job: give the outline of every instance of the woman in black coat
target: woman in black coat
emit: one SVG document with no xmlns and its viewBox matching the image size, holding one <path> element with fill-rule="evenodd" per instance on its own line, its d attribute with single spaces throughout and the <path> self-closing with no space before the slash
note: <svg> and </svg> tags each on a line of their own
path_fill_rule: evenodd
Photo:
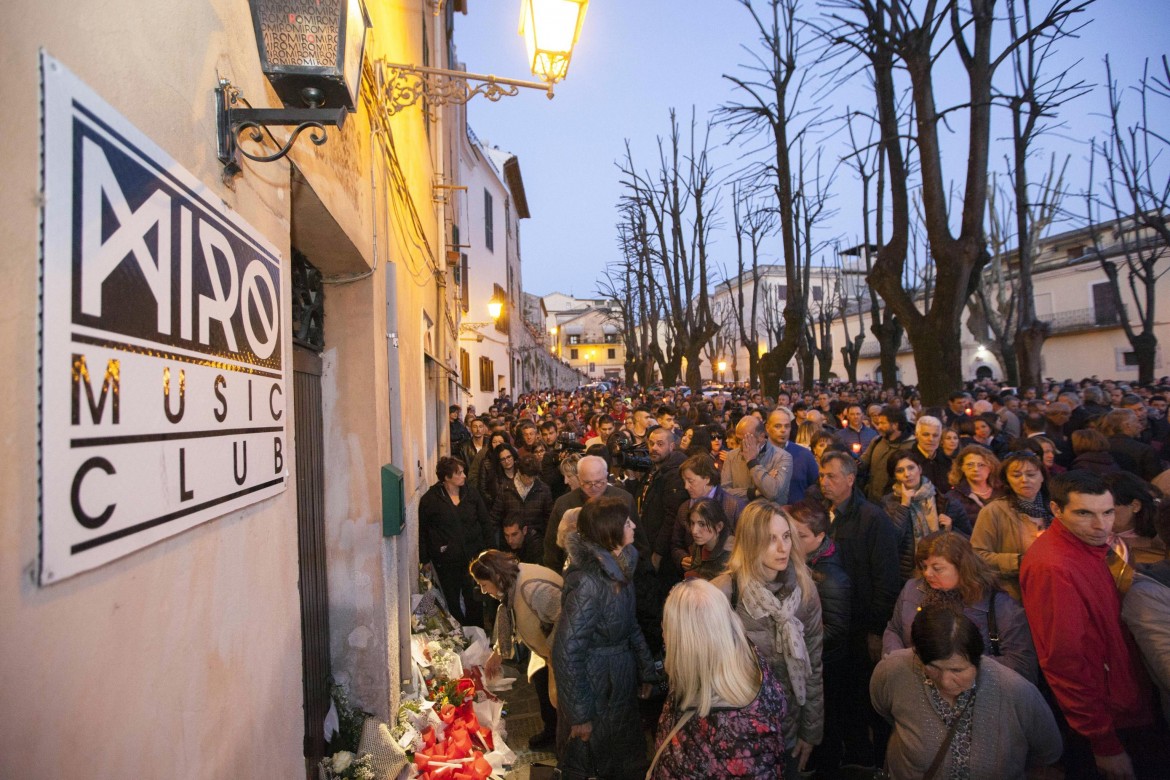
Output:
<svg viewBox="0 0 1170 780">
<path fill-rule="evenodd" d="M 636 620 L 633 578 L 638 556 L 633 544 L 635 526 L 624 499 L 603 496 L 584 505 L 579 516 L 578 530 L 567 537 L 571 564 L 565 576 L 561 614 L 553 644 L 552 663 L 558 691 L 558 765 L 564 769 L 611 780 L 639 780 L 646 774 L 647 762 L 637 698 L 649 694 L 648 681 L 654 678 L 653 662 L 643 634 Z"/>
<path fill-rule="evenodd" d="M 462 461 L 451 457 L 441 457 L 436 470 L 438 481 L 422 497 L 419 504 L 420 564 L 430 564 L 435 569 L 451 615 L 462 625 L 483 626 L 482 602 L 468 571 L 469 562 L 486 547 L 492 531 L 486 505 L 476 490 L 466 484 L 466 470 Z"/>
</svg>

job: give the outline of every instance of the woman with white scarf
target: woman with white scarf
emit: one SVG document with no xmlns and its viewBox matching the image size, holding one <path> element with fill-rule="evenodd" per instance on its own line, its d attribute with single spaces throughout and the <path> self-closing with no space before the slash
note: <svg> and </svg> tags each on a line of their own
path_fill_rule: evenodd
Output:
<svg viewBox="0 0 1170 780">
<path fill-rule="evenodd" d="M 767 500 L 759 499 L 748 504 L 740 515 L 733 549 L 726 573 L 716 578 L 712 583 L 726 595 L 742 621 L 747 634 L 782 684 L 787 702 L 782 728 L 788 752 L 784 777 L 794 777 L 805 768 L 812 750 L 822 740 L 824 713 L 822 670 L 822 617 L 819 596 L 804 558 L 796 544 L 796 534 L 789 516 L 780 506 Z"/>
<path fill-rule="evenodd" d="M 936 487 L 924 476 L 925 458 L 915 449 L 897 453 L 886 462 L 891 482 L 891 492 L 883 496 L 882 507 L 900 533 L 900 570 L 903 581 L 911 579 L 916 575 L 915 550 L 918 542 L 936 531 L 970 527 L 963 506 L 952 497 L 937 492 Z"/>
</svg>

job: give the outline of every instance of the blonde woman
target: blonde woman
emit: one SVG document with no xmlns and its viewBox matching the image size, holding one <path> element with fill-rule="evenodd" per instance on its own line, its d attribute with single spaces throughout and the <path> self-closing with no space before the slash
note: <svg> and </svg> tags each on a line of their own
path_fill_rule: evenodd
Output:
<svg viewBox="0 0 1170 780">
<path fill-rule="evenodd" d="M 803 771 L 814 746 L 820 743 L 823 733 L 824 705 L 822 671 L 822 617 L 819 597 L 806 562 L 796 542 L 796 533 L 791 519 L 780 506 L 767 500 L 759 499 L 748 504 L 738 520 L 735 542 L 727 572 L 712 581 L 730 600 L 732 606 L 743 622 L 748 638 L 754 643 L 782 684 L 787 703 L 782 725 L 787 750 L 784 777 L 795 777 L 797 772 Z"/>
<path fill-rule="evenodd" d="M 741 621 L 735 617 L 727 598 L 708 581 L 692 578 L 673 588 L 664 606 L 663 629 L 666 652 L 664 665 L 672 685 L 659 722 L 656 753 L 650 776 L 655 780 L 721 780 L 729 776 L 751 778 L 775 778 L 787 751 L 781 728 L 785 709 L 784 690 L 769 666 L 748 640 Z"/>
</svg>

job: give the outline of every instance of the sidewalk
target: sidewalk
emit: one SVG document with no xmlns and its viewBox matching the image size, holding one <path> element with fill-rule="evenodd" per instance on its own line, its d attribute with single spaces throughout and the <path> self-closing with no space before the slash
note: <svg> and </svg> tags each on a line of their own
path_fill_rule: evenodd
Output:
<svg viewBox="0 0 1170 780">
<path fill-rule="evenodd" d="M 506 780 L 528 780 L 530 775 L 529 766 L 536 762 L 554 762 L 555 754 L 551 749 L 535 752 L 529 750 L 527 744 L 530 737 L 540 732 L 543 727 L 540 714 L 538 701 L 533 686 L 528 682 L 526 674 L 509 665 L 503 665 L 503 676 L 517 679 L 511 690 L 500 693 L 506 703 L 505 712 L 505 721 L 507 733 L 507 743 L 516 754 L 517 758 L 512 770 L 505 775 Z"/>
</svg>

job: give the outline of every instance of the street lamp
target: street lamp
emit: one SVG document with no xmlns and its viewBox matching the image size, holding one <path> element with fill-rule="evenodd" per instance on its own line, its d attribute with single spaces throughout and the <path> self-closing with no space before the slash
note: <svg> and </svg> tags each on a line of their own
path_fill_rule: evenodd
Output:
<svg viewBox="0 0 1170 780">
<path fill-rule="evenodd" d="M 505 302 L 499 294 L 495 294 L 489 301 L 487 305 L 488 312 L 491 319 L 489 321 L 473 322 L 460 322 L 459 329 L 459 333 L 470 332 L 475 332 L 480 328 L 496 324 L 503 314 Z"/>
<path fill-rule="evenodd" d="M 717 368 L 719 376 L 719 382 L 722 383 L 724 378 L 724 374 L 727 368 L 727 364 L 725 360 L 720 360 L 717 364 Z"/>
<path fill-rule="evenodd" d="M 544 90 L 550 99 L 554 96 L 554 85 L 565 78 L 575 45 L 579 37 L 589 0 L 521 0 L 520 34 L 524 36 L 528 47 L 531 71 L 542 81 L 532 82 L 481 74 L 381 61 L 375 63 L 376 87 L 381 97 L 381 109 L 391 116 L 423 99 L 430 106 L 452 103 L 463 104 L 479 93 L 494 102 L 506 96 L 516 96 L 520 87 Z"/>
<path fill-rule="evenodd" d="M 522 0 L 519 32 L 525 39 L 531 72 L 550 85 L 550 98 L 552 85 L 566 77 L 574 47 L 578 41 L 589 0 Z"/>
<path fill-rule="evenodd" d="M 302 131 L 311 128 L 310 139 L 317 146 L 327 141 L 325 126 L 342 127 L 346 114 L 354 112 L 360 86 L 366 34 L 370 24 L 363 0 L 334 0 L 330 2 L 306 2 L 302 0 L 249 0 L 254 33 L 262 70 L 285 107 L 281 109 L 236 108 L 245 101 L 241 91 L 224 78 L 215 89 L 217 114 L 217 154 L 228 177 L 240 172 L 236 152 L 256 162 L 271 162 L 286 156 Z M 262 129 L 272 126 L 294 126 L 288 141 L 272 155 L 255 155 L 240 148 L 237 139 L 246 131 L 254 142 L 263 141 Z"/>
</svg>

